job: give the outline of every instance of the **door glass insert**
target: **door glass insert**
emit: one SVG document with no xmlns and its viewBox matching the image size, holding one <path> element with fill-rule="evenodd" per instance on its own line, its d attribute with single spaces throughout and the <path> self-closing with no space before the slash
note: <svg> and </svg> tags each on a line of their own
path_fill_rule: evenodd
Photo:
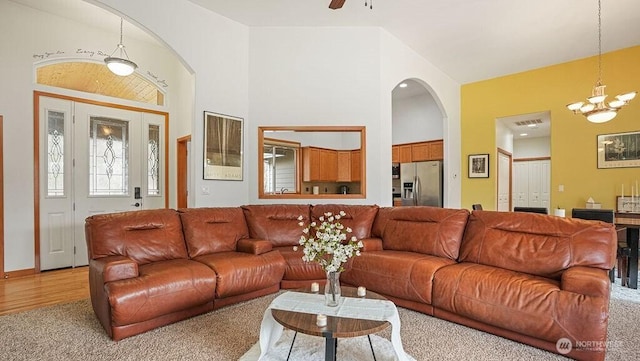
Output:
<svg viewBox="0 0 640 361">
<path fill-rule="evenodd" d="M 157 125 L 149 125 L 148 133 L 147 158 L 147 173 L 148 191 L 148 195 L 160 195 L 159 167 L 160 163 L 160 151 L 159 147 L 160 141 L 160 127 Z"/>
<path fill-rule="evenodd" d="M 64 182 L 64 127 L 65 113 L 56 111 L 47 111 L 47 196 L 52 197 L 62 197 L 65 195 Z"/>
<path fill-rule="evenodd" d="M 129 176 L 128 167 L 129 125 L 127 121 L 100 117 L 90 117 L 90 139 L 89 156 L 90 160 L 89 177 L 90 179 L 89 190 L 89 196 L 128 196 L 128 190 Z"/>
</svg>

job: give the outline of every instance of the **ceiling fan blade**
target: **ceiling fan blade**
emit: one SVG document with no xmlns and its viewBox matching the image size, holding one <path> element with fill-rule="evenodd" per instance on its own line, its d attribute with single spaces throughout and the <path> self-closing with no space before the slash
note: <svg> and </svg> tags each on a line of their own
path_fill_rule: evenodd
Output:
<svg viewBox="0 0 640 361">
<path fill-rule="evenodd" d="M 345 2 L 345 0 L 332 0 L 330 4 L 329 3 L 329 8 L 332 9 L 338 9 L 342 8 Z"/>
</svg>

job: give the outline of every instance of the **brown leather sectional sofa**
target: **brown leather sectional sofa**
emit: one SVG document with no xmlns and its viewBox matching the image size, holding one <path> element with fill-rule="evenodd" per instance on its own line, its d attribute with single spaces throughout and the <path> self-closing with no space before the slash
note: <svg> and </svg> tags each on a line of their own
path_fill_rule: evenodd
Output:
<svg viewBox="0 0 640 361">
<path fill-rule="evenodd" d="M 342 283 L 365 287 L 386 296 L 398 305 L 558 353 L 556 343 L 565 337 L 575 345 L 567 356 L 583 360 L 604 360 L 607 330 L 610 284 L 608 274 L 616 258 L 616 235 L 612 225 L 599 222 L 568 219 L 536 214 L 445 209 L 428 207 L 381 208 L 361 205 L 248 205 L 243 207 L 151 210 L 91 216 L 86 221 L 86 237 L 89 251 L 91 299 L 95 313 L 110 337 L 117 340 L 228 305 L 278 291 L 282 288 L 298 288 L 326 278 L 320 266 L 302 262 L 301 250 L 293 251 L 301 234 L 298 217 L 302 214 L 304 221 L 315 220 L 327 211 L 348 213 L 342 220 L 365 245 L 361 256 L 353 258 L 341 278 Z"/>
</svg>

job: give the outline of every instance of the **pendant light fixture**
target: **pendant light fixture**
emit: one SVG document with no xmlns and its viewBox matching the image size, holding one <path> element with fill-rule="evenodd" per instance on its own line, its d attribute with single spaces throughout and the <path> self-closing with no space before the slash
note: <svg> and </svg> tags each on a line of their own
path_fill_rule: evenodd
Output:
<svg viewBox="0 0 640 361">
<path fill-rule="evenodd" d="M 601 80 L 602 76 L 602 61 L 601 38 L 601 0 L 598 0 L 598 80 L 593 88 L 591 97 L 587 98 L 588 103 L 582 102 L 576 102 L 567 105 L 567 108 L 577 114 L 581 114 L 586 116 L 587 120 L 594 123 L 603 123 L 611 120 L 617 115 L 617 111 L 627 104 L 631 100 L 636 96 L 636 91 L 615 96 L 616 99 L 606 104 L 605 100 L 607 96 L 605 92 L 606 85 L 603 85 Z"/>
<path fill-rule="evenodd" d="M 120 32 L 120 41 L 116 48 L 110 56 L 104 59 L 104 61 L 111 72 L 119 76 L 127 76 L 133 73 L 137 67 L 137 66 L 134 62 L 130 61 L 124 45 L 122 40 L 123 36 L 123 20 L 121 17 Z M 119 51 L 119 57 L 114 57 L 114 54 Z"/>
</svg>

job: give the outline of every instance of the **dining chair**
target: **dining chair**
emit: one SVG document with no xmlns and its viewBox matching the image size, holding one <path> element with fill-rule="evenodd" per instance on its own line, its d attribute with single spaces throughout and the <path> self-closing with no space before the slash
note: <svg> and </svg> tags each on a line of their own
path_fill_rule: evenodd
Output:
<svg viewBox="0 0 640 361">
<path fill-rule="evenodd" d="M 629 258 L 631 251 L 626 242 L 618 241 L 617 256 L 617 266 L 614 266 L 610 273 L 610 278 L 613 283 L 615 280 L 615 272 L 617 267 L 618 278 L 621 278 L 621 286 L 628 286 Z M 599 209 L 575 208 L 572 211 L 572 218 L 576 218 L 588 220 L 597 220 L 609 223 L 615 223 L 615 215 L 613 209 Z"/>
</svg>

